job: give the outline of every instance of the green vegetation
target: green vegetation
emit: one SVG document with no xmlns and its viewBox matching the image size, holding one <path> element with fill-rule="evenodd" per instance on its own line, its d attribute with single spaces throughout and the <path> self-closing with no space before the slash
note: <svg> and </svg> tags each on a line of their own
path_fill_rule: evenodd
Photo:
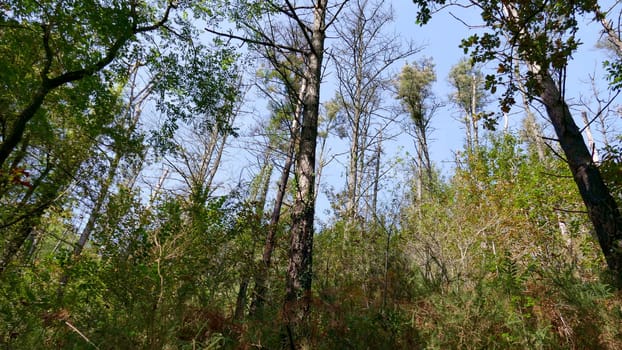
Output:
<svg viewBox="0 0 622 350">
<path fill-rule="evenodd" d="M 566 64 L 578 47 L 579 19 L 603 25 L 612 57 L 603 60 L 612 95 L 619 87 L 620 34 L 595 2 L 476 2 L 491 33 L 464 39 L 463 46 L 471 58 L 457 59 L 447 78 L 453 90 L 449 98 L 466 133 L 464 147 L 455 153 L 452 168 L 441 174 L 430 152 L 435 122 L 449 104 L 433 91 L 437 75 L 433 57 L 396 67 L 419 50 L 384 33 L 394 14 L 383 2 L 359 1 L 344 2 L 316 1 L 314 10 L 285 1 L 17 1 L 0 5 L 0 349 L 622 349 L 621 259 L 622 139 L 614 130 L 621 111 L 614 101 L 595 96 L 599 104 L 586 127 L 578 129 L 564 96 Z M 251 109 L 250 84 L 267 101 L 266 116 L 253 127 L 244 112 Z M 320 102 L 323 73 L 335 68 L 338 90 L 330 102 Z M 523 126 L 494 131 L 498 118 L 518 104 Z M 326 185 L 320 174 L 334 159 L 345 179 Z M 390 155 L 384 148 L 402 135 L 412 143 L 411 152 Z M 443 1 L 420 1 L 418 19 L 424 23 Z M 248 162 L 245 172 L 232 181 L 221 179 L 228 165 Z M 330 197 L 330 213 L 315 213 L 318 194 Z M 554 136 L 535 120 L 533 111 L 542 106 Z M 343 47 L 328 59 L 329 38 Z M 239 40 L 249 44 L 247 52 L 235 52 Z M 500 63 L 490 75 L 486 63 Z M 603 136 L 595 143 L 596 122 Z"/>
</svg>

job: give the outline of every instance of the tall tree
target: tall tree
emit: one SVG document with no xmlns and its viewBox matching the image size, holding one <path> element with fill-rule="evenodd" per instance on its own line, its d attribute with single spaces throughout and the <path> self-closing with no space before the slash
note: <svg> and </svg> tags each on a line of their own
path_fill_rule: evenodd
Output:
<svg viewBox="0 0 622 350">
<path fill-rule="evenodd" d="M 297 16 L 301 31 L 303 31 L 308 40 L 305 55 L 305 66 L 304 76 L 307 86 L 302 99 L 302 119 L 300 125 L 300 137 L 295 159 L 295 169 L 296 193 L 292 210 L 292 222 L 290 250 L 286 284 L 285 311 L 289 321 L 295 324 L 308 319 L 311 303 L 311 288 L 313 276 L 312 265 L 315 212 L 315 162 L 319 114 L 320 92 L 327 24 L 328 0 L 317 0 L 312 3 L 312 20 L 310 25 L 304 23 L 301 18 Z M 294 6 L 287 1 L 291 9 Z"/>
<path fill-rule="evenodd" d="M 284 134 L 288 140 L 284 146 L 284 159 L 272 209 L 262 255 L 260 269 L 256 276 L 254 294 L 250 312 L 251 316 L 257 316 L 262 313 L 263 305 L 266 300 L 268 272 L 272 264 L 272 257 L 276 242 L 276 236 L 281 216 L 282 209 L 287 191 L 291 171 L 294 161 L 295 150 L 298 143 L 299 123 L 302 111 L 302 98 L 306 88 L 306 82 L 293 72 L 286 62 L 275 62 L 273 56 L 267 55 L 274 69 L 272 74 L 283 88 L 283 101 L 274 100 L 273 107 L 272 125 L 275 130 L 267 131 L 277 134 L 269 136 L 270 142 L 266 152 L 271 151 L 277 144 L 282 142 L 279 138 L 278 132 L 284 125 L 286 130 Z M 294 70 L 302 63 L 294 58 L 289 58 L 289 64 L 295 64 Z"/>
<path fill-rule="evenodd" d="M 434 100 L 434 96 L 432 90 L 432 83 L 437 80 L 433 62 L 429 59 L 425 59 L 412 65 L 407 64 L 403 67 L 396 83 L 397 87 L 397 98 L 401 101 L 404 108 L 410 119 L 410 123 L 413 127 L 414 135 L 416 143 L 417 163 L 417 198 L 421 201 L 424 191 L 424 181 L 427 186 L 431 185 L 433 175 L 429 152 L 428 138 L 430 130 L 431 117 L 438 106 Z"/>
<path fill-rule="evenodd" d="M 484 83 L 484 76 L 479 67 L 473 65 L 469 59 L 464 58 L 451 68 L 449 75 L 449 81 L 454 89 L 451 96 L 452 102 L 460 109 L 463 114 L 463 120 L 466 132 L 466 148 L 469 153 L 478 148 L 479 140 L 479 122 L 482 117 L 483 108 L 487 99 Z"/>
<path fill-rule="evenodd" d="M 296 52 L 304 63 L 302 69 L 296 72 L 305 82 L 306 86 L 300 102 L 302 107 L 300 125 L 295 155 L 295 194 L 291 214 L 291 237 L 286 282 L 286 292 L 284 307 L 290 335 L 293 328 L 308 318 L 311 304 L 311 286 L 313 278 L 312 265 L 312 258 L 314 231 L 315 205 L 316 147 L 317 143 L 320 95 L 324 59 L 325 43 L 328 28 L 336 18 L 347 1 L 339 2 L 331 7 L 328 0 L 309 1 L 302 4 L 286 0 L 282 2 L 270 1 L 255 3 L 259 7 L 267 10 L 264 14 L 265 26 L 251 20 L 239 13 L 234 15 L 239 26 L 247 30 L 246 36 L 241 36 L 209 30 L 210 32 L 246 41 L 253 44 L 273 48 L 281 57 Z M 300 47 L 287 46 L 287 41 L 283 41 L 283 29 L 291 26 L 279 26 L 275 21 L 273 14 L 281 15 L 299 31 L 303 41 Z M 294 337 L 290 336 L 290 344 L 294 346 Z"/>
<path fill-rule="evenodd" d="M 489 31 L 480 35 L 476 34 L 464 39 L 462 46 L 471 50 L 471 56 L 475 62 L 485 62 L 495 59 L 499 61 L 497 75 L 487 75 L 487 86 L 494 92 L 498 84 L 515 71 L 516 57 L 526 70 L 523 75 L 524 84 L 530 97 L 535 99 L 544 106 L 588 213 L 609 268 L 618 279 L 622 279 L 622 217 L 615 201 L 611 195 L 573 118 L 563 95 L 567 63 L 580 44 L 577 38 L 581 16 L 586 15 L 598 19 L 602 19 L 597 2 L 583 1 L 568 3 L 557 1 L 507 2 L 487 1 L 468 1 L 470 5 L 480 8 L 482 17 Z M 513 95 L 518 87 L 510 78 L 500 104 L 502 111 L 507 112 L 515 101 Z M 445 3 L 441 1 L 431 3 L 415 0 L 420 7 L 418 19 L 425 23 L 430 17 L 430 6 Z"/>
</svg>

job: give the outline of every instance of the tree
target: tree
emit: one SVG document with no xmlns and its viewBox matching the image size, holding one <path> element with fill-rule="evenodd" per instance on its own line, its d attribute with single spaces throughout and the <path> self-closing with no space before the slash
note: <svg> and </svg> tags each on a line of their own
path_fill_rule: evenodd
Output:
<svg viewBox="0 0 622 350">
<path fill-rule="evenodd" d="M 327 24 L 328 0 L 317 0 L 313 7 L 311 25 L 304 24 L 298 16 L 298 22 L 308 41 L 305 56 L 305 66 L 304 77 L 307 87 L 302 100 L 302 119 L 300 125 L 300 137 L 295 159 L 295 168 L 296 194 L 292 210 L 292 217 L 291 238 L 286 288 L 286 312 L 289 322 L 297 323 L 308 318 L 311 304 L 312 264 L 315 210 L 315 161 L 318 127 L 320 92 Z"/>
<path fill-rule="evenodd" d="M 454 90 L 451 96 L 452 102 L 460 109 L 463 114 L 463 120 L 466 132 L 466 148 L 467 152 L 473 152 L 479 146 L 479 122 L 482 118 L 483 108 L 487 101 L 487 97 L 484 85 L 484 76 L 479 67 L 473 65 L 471 61 L 466 58 L 462 58 L 458 63 L 451 68 L 449 75 L 449 81 Z"/>
<path fill-rule="evenodd" d="M 214 115 L 206 115 L 189 121 L 182 129 L 177 131 L 170 142 L 174 143 L 174 148 L 171 155 L 167 156 L 166 162 L 182 179 L 185 184 L 185 188 L 192 199 L 198 203 L 202 203 L 206 201 L 214 194 L 215 188 L 214 180 L 219 169 L 225 147 L 230 136 L 236 136 L 235 132 L 231 127 L 240 113 L 244 96 L 241 80 L 235 81 L 236 75 L 212 81 L 226 90 L 239 91 L 239 95 L 233 100 L 226 98 L 220 102 L 221 106 L 211 111 Z M 217 89 L 216 85 L 209 89 Z M 230 96 L 236 96 L 235 92 Z"/>
<path fill-rule="evenodd" d="M 276 242 L 276 236 L 280 222 L 282 209 L 287 191 L 291 171 L 294 161 L 295 150 L 298 143 L 299 123 L 302 111 L 302 97 L 306 90 L 306 82 L 288 68 L 287 62 L 280 63 L 273 60 L 270 64 L 274 67 L 273 74 L 282 87 L 283 101 L 275 101 L 273 96 L 273 115 L 271 119 L 274 130 L 268 130 L 268 132 L 276 132 L 277 135 L 271 135 L 269 145 L 265 152 L 270 152 L 280 142 L 278 132 L 284 125 L 285 129 L 284 136 L 289 139 L 284 146 L 284 154 L 285 158 L 283 163 L 269 223 L 262 255 L 260 268 L 255 278 L 254 296 L 251 305 L 250 315 L 256 316 L 261 314 L 266 297 L 268 272 L 272 264 L 272 257 Z M 303 62 L 291 57 L 288 63 L 294 65 L 294 71 Z"/>
<path fill-rule="evenodd" d="M 598 19 L 602 18 L 597 4 L 592 1 L 582 1 L 574 3 L 535 1 L 529 3 L 485 1 L 472 1 L 468 3 L 481 9 L 482 19 L 490 31 L 480 35 L 476 34 L 464 39 L 462 44 L 465 49 L 471 49 L 471 57 L 476 62 L 484 62 L 499 59 L 497 74 L 486 76 L 487 86 L 493 93 L 501 82 L 515 71 L 517 59 L 527 69 L 522 75 L 528 96 L 542 104 L 555 131 L 557 138 L 587 210 L 609 268 L 618 280 L 622 278 L 622 216 L 591 155 L 574 120 L 563 95 L 566 64 L 579 45 L 577 35 L 579 18 L 583 15 L 591 15 Z M 513 95 L 518 86 L 510 79 L 501 101 L 502 112 L 508 112 L 514 101 Z M 417 18 L 424 24 L 430 17 L 430 3 L 414 0 L 421 7 Z M 444 4 L 443 0 L 431 4 Z"/>
<path fill-rule="evenodd" d="M 281 56 L 287 56 L 291 53 L 297 53 L 304 63 L 303 69 L 296 71 L 306 86 L 300 102 L 302 107 L 300 126 L 295 154 L 295 194 L 291 214 L 291 234 L 289 258 L 286 282 L 286 294 L 284 306 L 291 346 L 294 346 L 293 328 L 308 318 L 311 304 L 311 288 L 313 277 L 312 267 L 315 209 L 315 169 L 320 97 L 320 90 L 322 79 L 326 34 L 328 29 L 347 1 L 341 2 L 331 7 L 328 0 L 316 0 L 305 6 L 287 0 L 283 3 L 269 2 L 258 2 L 260 8 L 266 9 L 265 16 L 267 28 L 247 20 L 248 16 L 235 15 L 238 24 L 249 32 L 246 37 L 222 33 L 211 30 L 212 33 L 223 35 L 257 45 L 273 48 Z M 301 47 L 292 47 L 282 40 L 284 34 L 273 21 L 272 13 L 283 15 L 287 22 L 292 24 L 304 39 Z"/>
<path fill-rule="evenodd" d="M 432 84 L 436 79 L 436 75 L 434 69 L 434 65 L 430 59 L 425 59 L 412 65 L 407 64 L 403 67 L 396 83 L 397 87 L 397 97 L 402 103 L 405 110 L 409 115 L 413 128 L 416 144 L 417 160 L 417 197 L 419 201 L 422 199 L 424 188 L 424 177 L 427 183 L 426 186 L 430 186 L 433 180 L 432 167 L 429 154 L 428 138 L 430 130 L 430 122 L 433 114 L 438 106 L 435 102 L 433 93 L 431 90 Z"/>
<path fill-rule="evenodd" d="M 382 94 L 390 88 L 389 70 L 393 64 L 416 53 L 418 49 L 414 48 L 412 43 L 402 43 L 394 36 L 389 36 L 385 29 L 393 20 L 393 9 L 384 1 L 358 0 L 352 2 L 347 6 L 335 28 L 338 38 L 331 55 L 334 59 L 338 84 L 338 88 L 331 113 L 338 113 L 343 115 L 345 127 L 345 136 L 350 140 L 349 153 L 349 162 L 346 179 L 346 205 L 345 214 L 347 218 L 352 220 L 360 214 L 359 202 L 363 196 L 363 187 L 365 168 L 369 158 L 368 151 L 374 148 L 374 143 L 378 142 L 378 135 L 372 135 L 370 129 L 371 123 L 381 124 L 376 129 L 384 130 L 393 118 L 387 117 L 388 121 L 382 120 L 382 113 L 386 106 L 382 102 Z"/>
<path fill-rule="evenodd" d="M 620 74 L 620 69 L 622 66 L 622 40 L 619 22 L 617 26 L 615 26 L 613 21 L 607 18 L 615 9 L 615 5 L 610 8 L 605 10 L 598 8 L 597 11 L 597 18 L 602 26 L 605 35 L 601 41 L 604 47 L 615 53 L 613 61 L 605 60 L 604 64 L 609 74 L 608 78 L 615 89 L 618 90 L 622 87 L 622 77 Z"/>
<path fill-rule="evenodd" d="M 14 3 L 8 16 L 1 17 L 0 28 L 2 28 L 0 39 L 4 42 L 2 56 L 3 75 L 2 79 L 11 93 L 3 97 L 5 106 L 9 107 L 2 117 L 3 130 L 0 148 L 0 168 L 5 168 L 5 163 L 18 146 L 31 120 L 40 110 L 50 93 L 63 86 L 83 80 L 101 71 L 119 57 L 130 44 L 136 42 L 138 35 L 157 31 L 164 27 L 169 19 L 170 14 L 177 6 L 175 2 L 167 1 L 164 7 L 149 5 L 132 1 L 120 3 L 106 4 L 90 1 L 85 2 L 57 1 L 42 3 L 27 1 Z M 83 24 L 79 26 L 73 25 L 77 21 Z"/>
</svg>

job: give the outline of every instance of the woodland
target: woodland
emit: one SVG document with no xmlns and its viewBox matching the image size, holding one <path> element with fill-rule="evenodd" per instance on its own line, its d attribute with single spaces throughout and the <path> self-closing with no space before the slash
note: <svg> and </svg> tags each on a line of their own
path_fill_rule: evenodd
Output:
<svg viewBox="0 0 622 350">
<path fill-rule="evenodd" d="M 7 0 L 0 3 L 0 348 L 13 349 L 622 349 L 622 147 L 620 91 L 622 87 L 622 4 L 592 0 L 409 0 L 410 25 L 399 30 L 416 33 L 446 11 L 465 26 L 462 51 L 445 77 L 436 73 L 436 58 L 395 31 L 393 2 L 382 0 Z M 461 144 L 444 167 L 431 150 L 444 147 L 435 133 L 441 117 L 455 119 Z M 574 71 L 572 63 L 580 58 L 589 34 L 604 74 Z M 435 90 L 440 80 L 452 88 L 447 96 Z M 569 86 L 568 76 L 580 76 L 587 84 Z"/>
</svg>

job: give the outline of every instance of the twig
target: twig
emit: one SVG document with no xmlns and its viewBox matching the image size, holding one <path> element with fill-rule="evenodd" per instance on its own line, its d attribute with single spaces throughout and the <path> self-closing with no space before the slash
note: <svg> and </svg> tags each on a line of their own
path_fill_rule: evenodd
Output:
<svg viewBox="0 0 622 350">
<path fill-rule="evenodd" d="M 266 41 L 256 40 L 246 37 L 240 36 L 230 33 L 226 33 L 214 30 L 207 28 L 205 28 L 206 31 L 215 35 L 220 36 L 226 37 L 230 39 L 234 39 L 239 40 L 245 43 L 247 43 L 265 46 L 272 47 L 288 51 L 295 52 L 303 54 L 307 53 L 303 50 L 297 49 L 291 46 L 281 45 L 274 42 L 270 42 Z"/>
<path fill-rule="evenodd" d="M 564 209 L 557 207 L 553 207 L 553 210 L 556 211 L 568 213 L 589 214 L 588 213 L 588 212 L 584 210 L 576 210 Z"/>
<path fill-rule="evenodd" d="M 573 178 L 573 176 L 571 175 L 561 175 L 547 172 L 541 171 L 540 170 L 540 174 L 544 175 L 549 176 L 560 178 Z"/>
<path fill-rule="evenodd" d="M 86 337 L 83 333 L 70 323 L 69 322 L 65 320 L 64 323 L 71 329 L 79 335 L 87 342 L 93 346 L 94 348 L 99 350 L 99 347 Z"/>
<path fill-rule="evenodd" d="M 545 145 L 561 160 L 566 163 L 568 163 L 568 161 L 561 155 L 549 144 L 545 142 Z"/>
<path fill-rule="evenodd" d="M 617 91 L 615 95 L 615 96 L 608 101 L 604 107 L 599 110 L 596 114 L 584 127 L 580 129 L 580 133 L 581 133 L 598 118 L 602 114 L 604 110 L 608 109 L 611 104 L 616 98 L 620 93 L 620 91 Z"/>
</svg>

